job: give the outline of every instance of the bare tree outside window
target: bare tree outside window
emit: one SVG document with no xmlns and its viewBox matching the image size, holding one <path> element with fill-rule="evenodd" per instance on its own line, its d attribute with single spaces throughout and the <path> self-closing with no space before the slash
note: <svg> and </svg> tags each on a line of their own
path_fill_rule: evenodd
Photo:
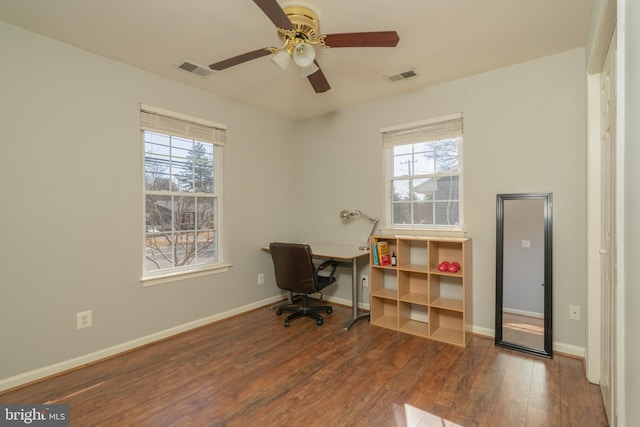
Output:
<svg viewBox="0 0 640 427">
<path fill-rule="evenodd" d="M 214 263 L 217 261 L 217 198 L 215 193 L 214 146 L 211 144 L 154 132 L 144 131 L 145 161 L 145 271 L 149 272 L 194 265 Z"/>
</svg>

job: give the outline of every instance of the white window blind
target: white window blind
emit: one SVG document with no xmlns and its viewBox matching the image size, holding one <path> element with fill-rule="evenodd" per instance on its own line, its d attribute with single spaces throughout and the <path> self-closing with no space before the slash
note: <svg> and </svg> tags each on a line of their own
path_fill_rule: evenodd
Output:
<svg viewBox="0 0 640 427">
<path fill-rule="evenodd" d="M 226 130 L 224 126 L 202 120 L 184 116 L 179 118 L 165 114 L 161 111 L 148 106 L 143 105 L 140 112 L 141 116 L 141 129 L 147 131 L 163 133 L 177 136 L 203 142 L 208 142 L 217 145 L 225 146 L 226 142 Z"/>
<path fill-rule="evenodd" d="M 396 146 L 419 143 L 425 141 L 432 141 L 460 137 L 463 135 L 463 121 L 462 114 L 452 115 L 431 121 L 409 124 L 398 127 L 382 129 L 382 139 L 384 148 L 391 148 Z"/>
</svg>

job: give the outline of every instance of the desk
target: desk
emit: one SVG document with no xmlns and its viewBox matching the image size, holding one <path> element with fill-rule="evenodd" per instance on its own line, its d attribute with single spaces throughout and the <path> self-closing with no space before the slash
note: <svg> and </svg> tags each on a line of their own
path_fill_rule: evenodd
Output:
<svg viewBox="0 0 640 427">
<path fill-rule="evenodd" d="M 315 243 L 308 243 L 311 248 L 314 257 L 324 259 L 329 259 L 341 263 L 350 263 L 352 267 L 352 317 L 347 321 L 343 327 L 344 330 L 348 330 L 357 320 L 364 318 L 369 318 L 369 312 L 358 314 L 358 300 L 357 259 L 369 255 L 369 252 L 361 250 L 356 246 L 339 245 Z M 265 246 L 261 248 L 266 251 L 269 251 L 269 246 Z"/>
</svg>

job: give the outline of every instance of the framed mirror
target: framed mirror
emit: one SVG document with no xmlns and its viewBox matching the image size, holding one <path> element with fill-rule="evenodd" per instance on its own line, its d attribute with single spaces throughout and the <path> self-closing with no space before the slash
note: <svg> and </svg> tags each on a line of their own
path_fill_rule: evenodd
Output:
<svg viewBox="0 0 640 427">
<path fill-rule="evenodd" d="M 552 193 L 497 194 L 496 288 L 496 310 L 495 341 L 496 345 L 550 358 L 552 357 Z"/>
</svg>

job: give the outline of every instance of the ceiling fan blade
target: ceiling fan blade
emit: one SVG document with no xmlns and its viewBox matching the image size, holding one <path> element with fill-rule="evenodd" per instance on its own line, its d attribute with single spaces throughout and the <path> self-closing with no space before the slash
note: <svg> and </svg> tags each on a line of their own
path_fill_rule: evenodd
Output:
<svg viewBox="0 0 640 427">
<path fill-rule="evenodd" d="M 209 69 L 210 68 L 217 71 L 222 70 L 251 60 L 272 54 L 270 50 L 266 48 L 262 48 L 254 51 L 245 53 L 222 61 L 209 65 Z"/>
<path fill-rule="evenodd" d="M 395 47 L 399 41 L 399 37 L 396 31 L 381 31 L 377 32 L 367 32 L 349 33 L 329 34 L 325 36 L 325 44 L 331 48 L 338 47 Z"/>
<path fill-rule="evenodd" d="M 293 25 L 287 16 L 282 8 L 276 0 L 253 0 L 267 16 L 273 22 L 276 27 L 283 29 L 290 30 L 294 29 Z"/>
<path fill-rule="evenodd" d="M 327 91 L 331 88 L 328 82 L 321 69 L 319 68 L 316 72 L 312 74 L 307 77 L 313 88 L 316 93 L 322 93 Z M 319 64 L 315 61 L 313 62 L 319 67 Z"/>
</svg>

